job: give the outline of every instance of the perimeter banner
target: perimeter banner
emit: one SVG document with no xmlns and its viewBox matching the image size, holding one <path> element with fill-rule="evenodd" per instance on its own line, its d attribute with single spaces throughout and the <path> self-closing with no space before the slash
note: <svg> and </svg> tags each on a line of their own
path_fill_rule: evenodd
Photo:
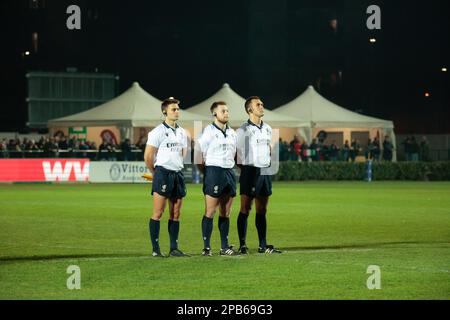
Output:
<svg viewBox="0 0 450 320">
<path fill-rule="evenodd" d="M 90 172 L 89 181 L 95 183 L 144 183 L 147 181 L 142 178 L 142 174 L 150 172 L 149 171 L 144 162 L 138 162 L 140 161 L 132 162 L 99 161 L 97 162 L 90 162 Z"/>
<path fill-rule="evenodd" d="M 77 182 L 85 182 L 89 180 L 90 167 L 90 163 L 89 159 L 0 159 L 0 182 Z"/>
</svg>

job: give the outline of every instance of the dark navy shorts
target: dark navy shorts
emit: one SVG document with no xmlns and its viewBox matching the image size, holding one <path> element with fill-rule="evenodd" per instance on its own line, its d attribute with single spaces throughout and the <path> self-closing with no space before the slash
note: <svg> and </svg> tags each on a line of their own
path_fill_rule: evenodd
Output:
<svg viewBox="0 0 450 320">
<path fill-rule="evenodd" d="M 236 197 L 236 178 L 234 173 L 232 169 L 230 169 L 214 166 L 206 166 L 205 171 L 203 187 L 203 193 L 216 198 L 220 197 L 224 195 L 228 195 L 232 197 Z"/>
<path fill-rule="evenodd" d="M 152 189 L 151 194 L 156 193 L 167 198 L 182 198 L 186 196 L 186 190 L 183 173 L 180 171 L 174 171 L 166 169 L 160 166 L 156 166 L 153 176 L 152 185 Z"/>
<path fill-rule="evenodd" d="M 261 175 L 261 168 L 250 166 L 242 166 L 239 180 L 240 186 L 240 194 L 242 194 L 253 198 L 258 197 L 266 197 L 272 195 L 272 180 L 270 175 Z"/>
</svg>

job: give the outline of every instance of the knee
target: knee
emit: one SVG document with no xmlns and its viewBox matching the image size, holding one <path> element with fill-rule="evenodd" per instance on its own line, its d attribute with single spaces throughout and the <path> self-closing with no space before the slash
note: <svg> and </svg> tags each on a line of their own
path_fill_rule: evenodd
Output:
<svg viewBox="0 0 450 320">
<path fill-rule="evenodd" d="M 159 209 L 154 209 L 153 212 L 152 219 L 155 220 L 160 220 L 164 211 L 165 210 Z"/>
<path fill-rule="evenodd" d="M 179 220 L 181 214 L 180 210 L 174 210 L 170 215 L 171 220 L 175 220 L 175 221 Z"/>
<path fill-rule="evenodd" d="M 208 213 L 209 212 L 205 213 L 205 216 L 210 219 L 213 219 L 215 214 L 215 213 L 216 212 Z"/>
<path fill-rule="evenodd" d="M 214 210 L 207 208 L 205 211 L 205 216 L 209 218 L 213 218 L 215 214 L 215 210 Z"/>
<path fill-rule="evenodd" d="M 256 214 L 265 215 L 267 211 L 267 209 L 265 208 L 259 208 L 256 212 Z"/>
<path fill-rule="evenodd" d="M 151 218 L 153 220 L 159 221 L 160 220 L 162 216 L 162 212 L 154 212 Z"/>
<path fill-rule="evenodd" d="M 221 209 L 219 215 L 220 213 L 220 217 L 222 217 L 229 218 L 230 214 L 230 211 L 232 210 L 227 211 L 226 209 Z"/>
<path fill-rule="evenodd" d="M 244 203 L 242 204 L 241 205 L 240 212 L 244 214 L 249 214 L 251 210 L 251 203 Z"/>
</svg>

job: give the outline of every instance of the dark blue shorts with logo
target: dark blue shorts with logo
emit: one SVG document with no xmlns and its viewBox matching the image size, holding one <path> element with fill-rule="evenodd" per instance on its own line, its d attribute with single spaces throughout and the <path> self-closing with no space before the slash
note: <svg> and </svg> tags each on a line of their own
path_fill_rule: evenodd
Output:
<svg viewBox="0 0 450 320">
<path fill-rule="evenodd" d="M 228 195 L 232 197 L 236 197 L 236 178 L 234 173 L 232 169 L 225 168 L 214 166 L 206 166 L 205 171 L 203 187 L 203 193 L 216 198 L 220 197 L 224 195 Z"/>
<path fill-rule="evenodd" d="M 156 166 L 154 171 L 152 185 L 152 189 L 151 194 L 153 195 L 154 192 L 158 193 L 158 194 L 167 198 L 182 198 L 186 196 L 186 189 L 184 181 L 184 174 L 180 171 L 172 171 L 160 166 Z"/>
<path fill-rule="evenodd" d="M 247 166 L 243 165 L 241 168 L 240 179 L 239 177 L 240 189 L 240 194 L 242 194 L 253 198 L 258 197 L 266 197 L 272 195 L 272 180 L 270 175 L 261 175 L 261 168 L 256 167 L 252 166 Z"/>
</svg>

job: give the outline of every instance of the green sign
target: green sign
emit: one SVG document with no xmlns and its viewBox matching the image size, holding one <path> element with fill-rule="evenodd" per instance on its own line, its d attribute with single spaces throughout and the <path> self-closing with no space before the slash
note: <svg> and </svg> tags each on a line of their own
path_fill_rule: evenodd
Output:
<svg viewBox="0 0 450 320">
<path fill-rule="evenodd" d="M 87 134 L 87 130 L 86 127 L 69 127 L 68 131 L 69 135 L 74 134 Z"/>
</svg>

